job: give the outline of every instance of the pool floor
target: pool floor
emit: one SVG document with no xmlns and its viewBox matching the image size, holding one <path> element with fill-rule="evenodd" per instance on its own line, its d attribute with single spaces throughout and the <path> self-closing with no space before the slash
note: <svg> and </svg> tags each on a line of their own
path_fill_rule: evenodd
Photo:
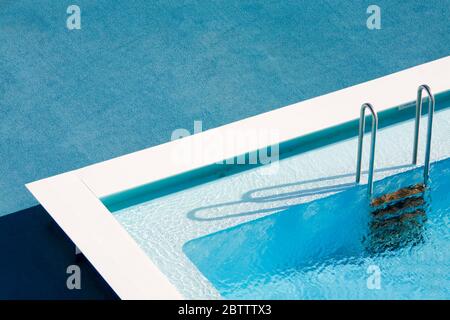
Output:
<svg viewBox="0 0 450 320">
<path fill-rule="evenodd" d="M 433 164 L 429 183 L 425 193 L 412 196 L 405 200 L 376 209 L 369 206 L 365 186 L 355 186 L 341 193 L 307 203 L 188 242 L 184 247 L 184 252 L 219 291 L 224 298 L 235 299 L 448 299 L 450 295 L 450 252 L 444 249 L 450 246 L 450 199 L 447 194 L 450 189 L 450 158 Z M 378 191 L 391 192 L 423 181 L 423 170 L 420 168 L 383 179 L 375 185 Z"/>
</svg>

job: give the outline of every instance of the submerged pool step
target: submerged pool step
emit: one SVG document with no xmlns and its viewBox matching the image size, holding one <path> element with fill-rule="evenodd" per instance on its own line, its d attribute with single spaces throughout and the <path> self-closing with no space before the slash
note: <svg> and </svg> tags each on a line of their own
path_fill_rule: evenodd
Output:
<svg viewBox="0 0 450 320">
<path fill-rule="evenodd" d="M 416 218 L 425 218 L 426 216 L 424 209 L 420 208 L 416 208 L 416 209 L 404 213 L 400 215 L 398 215 L 384 219 L 374 219 L 371 223 L 371 228 L 383 228 L 401 224 L 405 222 L 417 221 Z"/>
<path fill-rule="evenodd" d="M 427 220 L 425 210 L 421 209 L 415 209 L 415 210 L 392 217 L 384 219 L 374 219 L 370 224 L 370 228 L 368 238 L 366 241 L 366 250 L 372 254 L 377 254 L 389 251 L 397 250 L 409 246 L 414 246 L 422 242 L 424 237 L 423 234 L 426 220 Z"/>
<path fill-rule="evenodd" d="M 386 218 L 390 216 L 398 214 L 407 213 L 416 209 L 424 207 L 425 201 L 422 194 L 421 196 L 416 196 L 410 197 L 396 201 L 380 208 L 378 208 L 372 211 L 373 217 L 378 218 Z"/>
<path fill-rule="evenodd" d="M 371 203 L 371 214 L 375 220 L 389 219 L 396 216 L 407 215 L 418 210 L 422 210 L 425 204 L 424 194 L 425 190 L 425 186 L 422 182 L 414 185 L 403 188 L 391 193 L 386 194 L 380 197 L 374 199 Z"/>
<path fill-rule="evenodd" d="M 367 249 L 372 253 L 380 253 L 386 251 L 395 250 L 403 247 L 407 245 L 414 245 L 421 242 L 422 237 L 423 227 L 426 220 L 426 201 L 424 195 L 426 187 L 423 183 L 419 183 L 398 190 L 394 192 L 386 194 L 371 201 L 371 209 L 372 220 L 369 226 L 370 229 Z"/>
<path fill-rule="evenodd" d="M 423 183 L 419 183 L 414 185 L 403 188 L 391 193 L 386 194 L 380 197 L 376 198 L 371 201 L 371 206 L 375 208 L 395 202 L 412 196 L 416 196 L 424 193 L 425 189 L 425 185 Z"/>
</svg>

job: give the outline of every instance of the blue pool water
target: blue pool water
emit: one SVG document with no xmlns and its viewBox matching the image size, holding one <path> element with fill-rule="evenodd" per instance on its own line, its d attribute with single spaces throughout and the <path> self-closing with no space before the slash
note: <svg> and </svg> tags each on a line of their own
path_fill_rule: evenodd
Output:
<svg viewBox="0 0 450 320">
<path fill-rule="evenodd" d="M 419 213 L 412 218 L 386 224 L 378 223 L 369 210 L 365 186 L 356 186 L 338 194 L 293 207 L 287 210 L 239 225 L 186 243 L 183 248 L 184 252 L 220 293 L 224 298 L 235 299 L 421 299 L 427 298 L 450 299 L 450 218 L 450 158 L 432 165 L 429 185 L 423 196 L 424 203 L 406 213 Z M 421 181 L 423 171 L 419 168 L 378 181 L 375 193 L 380 194 L 394 191 Z M 380 271 L 380 289 L 369 289 L 367 282 L 369 277 L 374 276 L 372 267 Z"/>
</svg>

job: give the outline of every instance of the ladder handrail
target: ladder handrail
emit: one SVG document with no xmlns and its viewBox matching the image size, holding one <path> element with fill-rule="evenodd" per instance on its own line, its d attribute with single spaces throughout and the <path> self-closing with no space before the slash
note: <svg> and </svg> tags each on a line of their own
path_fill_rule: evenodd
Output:
<svg viewBox="0 0 450 320">
<path fill-rule="evenodd" d="M 418 143 L 419 139 L 419 133 L 420 121 L 422 110 L 422 102 L 423 104 L 422 93 L 424 89 L 429 97 L 428 108 L 428 115 L 427 136 L 425 156 L 424 171 L 424 184 L 426 184 L 428 180 L 430 164 L 431 143 L 432 131 L 433 119 L 435 107 L 435 101 L 434 96 L 431 92 L 430 87 L 426 85 L 420 85 L 417 92 L 416 109 L 416 114 L 414 134 L 413 156 L 412 160 L 412 164 L 417 164 Z"/>
<path fill-rule="evenodd" d="M 370 103 L 364 103 L 361 107 L 360 113 L 359 130 L 358 145 L 357 162 L 356 179 L 356 183 L 360 183 L 361 170 L 361 166 L 363 143 L 363 139 L 365 128 L 365 113 L 366 109 L 369 109 L 372 115 L 372 120 L 371 143 L 370 156 L 369 165 L 368 188 L 368 195 L 371 196 L 373 192 L 373 181 L 374 165 L 375 153 L 376 137 L 378 125 L 378 117 L 373 107 Z"/>
</svg>

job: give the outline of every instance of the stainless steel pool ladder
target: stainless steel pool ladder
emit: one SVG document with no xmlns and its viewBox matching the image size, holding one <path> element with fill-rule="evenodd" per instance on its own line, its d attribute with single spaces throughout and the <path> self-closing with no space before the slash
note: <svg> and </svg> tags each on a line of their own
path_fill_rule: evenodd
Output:
<svg viewBox="0 0 450 320">
<path fill-rule="evenodd" d="M 371 141 L 370 156 L 369 165 L 368 188 L 368 195 L 372 197 L 373 189 L 373 182 L 374 164 L 375 156 L 376 138 L 378 126 L 378 117 L 373 107 L 370 103 L 364 103 L 361 107 L 360 113 L 359 130 L 358 143 L 357 162 L 356 179 L 356 183 L 360 183 L 361 171 L 361 164 L 363 144 L 363 139 L 365 128 L 365 113 L 366 109 L 369 109 L 372 115 L 372 126 Z"/>
<path fill-rule="evenodd" d="M 412 162 L 413 166 L 417 164 L 418 145 L 419 137 L 419 132 L 420 122 L 422 110 L 422 93 L 424 89 L 428 96 L 429 101 L 428 104 L 428 118 L 426 148 L 425 155 L 424 172 L 423 176 L 425 185 L 427 184 L 429 176 L 430 163 L 431 143 L 433 122 L 433 118 L 435 109 L 435 100 L 430 88 L 426 85 L 420 85 L 417 92 L 416 109 L 416 114 L 414 134 L 414 142 Z"/>
<path fill-rule="evenodd" d="M 413 150 L 412 164 L 417 164 L 417 159 L 419 135 L 420 121 L 422 110 L 422 102 L 423 104 L 422 93 L 424 89 L 429 97 L 428 110 L 428 118 L 427 135 L 424 170 L 423 176 L 424 180 L 424 185 L 428 183 L 430 164 L 431 143 L 433 119 L 435 108 L 435 100 L 430 88 L 426 85 L 420 85 L 417 92 L 416 109 L 416 113 Z M 373 185 L 374 165 L 375 155 L 376 137 L 378 126 L 378 117 L 373 107 L 370 103 L 366 103 L 361 106 L 359 125 L 358 147 L 357 160 L 356 183 L 360 183 L 361 169 L 361 164 L 363 143 L 363 139 L 365 128 L 365 113 L 366 109 L 369 109 L 372 115 L 372 124 L 371 143 L 368 178 L 368 195 L 371 197 L 373 193 Z"/>
</svg>

